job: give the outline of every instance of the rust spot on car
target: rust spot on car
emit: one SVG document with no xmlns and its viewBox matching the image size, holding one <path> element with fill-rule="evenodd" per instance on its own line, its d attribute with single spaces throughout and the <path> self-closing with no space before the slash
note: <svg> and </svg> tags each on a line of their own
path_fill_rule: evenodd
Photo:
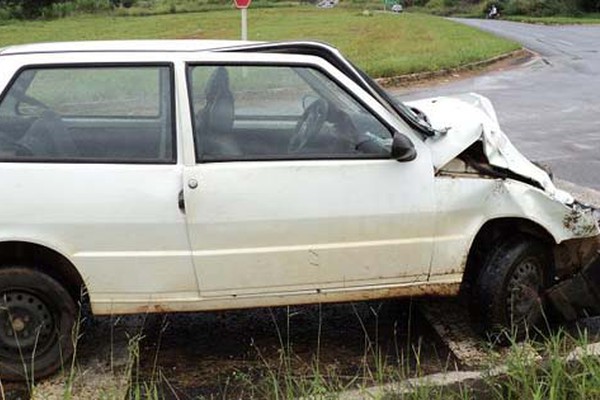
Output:
<svg viewBox="0 0 600 400">
<path fill-rule="evenodd" d="M 174 312 L 171 309 L 161 304 L 147 304 L 149 305 L 138 306 L 133 313 L 145 314 L 154 313 L 165 313 Z"/>
<path fill-rule="evenodd" d="M 434 297 L 441 296 L 454 296 L 459 293 L 460 283 L 433 283 L 412 285 L 404 287 L 399 287 L 347 293 L 340 299 L 334 301 L 347 301 L 370 300 L 385 298 L 420 297 L 430 296 Z"/>
<path fill-rule="evenodd" d="M 251 296 L 247 297 L 238 295 L 236 299 L 224 304 L 223 298 L 216 301 L 212 300 L 184 303 L 159 303 L 133 306 L 120 304 L 112 304 L 105 306 L 98 304 L 92 304 L 94 315 L 113 315 L 182 312 L 215 311 L 221 311 L 229 309 L 234 309 L 283 306 L 292 304 L 296 305 L 326 303 L 339 303 L 390 298 L 423 297 L 445 297 L 458 295 L 460 287 L 460 282 L 436 282 L 432 283 L 408 283 L 404 286 L 385 288 L 377 288 L 367 287 L 355 290 L 341 291 L 316 288 L 312 294 L 293 294 L 259 297 Z"/>
<path fill-rule="evenodd" d="M 563 221 L 563 226 L 574 234 L 578 236 L 584 236 L 589 235 L 596 231 L 596 225 L 593 221 L 593 219 L 586 218 L 582 210 L 578 208 L 573 208 L 564 216 Z"/>
</svg>

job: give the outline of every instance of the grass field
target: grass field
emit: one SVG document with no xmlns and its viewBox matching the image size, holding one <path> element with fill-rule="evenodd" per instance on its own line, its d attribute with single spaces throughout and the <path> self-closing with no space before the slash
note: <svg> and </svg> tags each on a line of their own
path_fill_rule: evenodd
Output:
<svg viewBox="0 0 600 400">
<path fill-rule="evenodd" d="M 513 21 L 522 22 L 536 24 L 555 25 L 584 24 L 600 24 L 600 13 L 594 13 L 592 14 L 586 14 L 580 17 L 555 16 L 549 17 L 541 17 L 519 16 L 506 16 L 502 18 Z"/>
<path fill-rule="evenodd" d="M 356 9 L 318 9 L 314 7 L 297 7 L 293 8 L 249 9 L 249 40 L 312 39 L 326 41 L 338 47 L 351 59 L 373 76 L 381 77 L 460 66 L 467 63 L 492 57 L 519 48 L 517 44 L 434 16 L 408 13 L 400 15 L 384 13 L 370 13 L 366 15 Z M 220 39 L 238 39 L 240 34 L 239 12 L 235 10 L 209 12 L 122 17 L 114 16 L 77 16 L 48 21 L 10 22 L 0 27 L 0 46 L 34 42 L 78 40 L 177 38 Z"/>
</svg>

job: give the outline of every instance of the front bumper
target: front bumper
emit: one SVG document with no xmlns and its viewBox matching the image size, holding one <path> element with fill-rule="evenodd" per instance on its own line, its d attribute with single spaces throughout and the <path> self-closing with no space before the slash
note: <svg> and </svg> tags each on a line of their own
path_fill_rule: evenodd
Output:
<svg viewBox="0 0 600 400">
<path fill-rule="evenodd" d="M 568 321 L 572 321 L 583 317 L 587 317 L 595 315 L 600 315 L 600 252 L 596 252 L 595 257 L 581 271 L 570 278 L 562 281 L 548 289 L 547 293 L 547 297 L 557 311 Z"/>
</svg>

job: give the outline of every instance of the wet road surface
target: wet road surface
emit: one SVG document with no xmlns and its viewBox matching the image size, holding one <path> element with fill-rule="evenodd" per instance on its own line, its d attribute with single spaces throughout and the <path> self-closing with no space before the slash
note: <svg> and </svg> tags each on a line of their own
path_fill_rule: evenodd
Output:
<svg viewBox="0 0 600 400">
<path fill-rule="evenodd" d="M 468 92 L 477 92 L 490 98 L 495 106 L 501 125 L 516 146 L 529 158 L 549 164 L 557 177 L 585 186 L 600 190 L 600 26 L 546 26 L 494 20 L 456 19 L 461 22 L 519 42 L 528 49 L 538 53 L 540 57 L 525 65 L 505 71 L 499 71 L 426 89 L 415 89 L 396 92 L 402 100 L 413 99 Z"/>
</svg>

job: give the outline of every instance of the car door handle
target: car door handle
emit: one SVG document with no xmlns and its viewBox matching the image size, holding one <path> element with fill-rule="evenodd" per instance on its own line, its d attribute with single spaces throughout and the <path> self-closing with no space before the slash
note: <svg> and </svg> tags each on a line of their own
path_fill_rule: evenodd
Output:
<svg viewBox="0 0 600 400">
<path fill-rule="evenodd" d="M 185 213 L 185 205 L 184 192 L 185 191 L 181 190 L 178 195 L 178 206 L 181 212 L 184 213 Z"/>
</svg>

